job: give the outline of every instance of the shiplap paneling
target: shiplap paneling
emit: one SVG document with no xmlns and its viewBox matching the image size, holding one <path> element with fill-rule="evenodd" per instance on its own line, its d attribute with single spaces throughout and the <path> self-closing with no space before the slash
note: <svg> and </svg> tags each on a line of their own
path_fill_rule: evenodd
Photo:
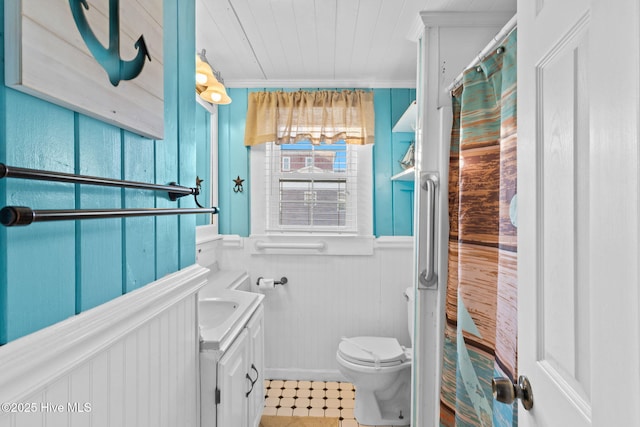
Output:
<svg viewBox="0 0 640 427">
<path fill-rule="evenodd" d="M 391 221 L 392 227 L 392 231 L 389 235 L 402 235 L 406 236 L 413 235 L 413 219 L 414 183 L 411 181 L 391 181 L 392 193 L 392 201 L 390 205 L 393 212 L 393 217 Z M 391 144 L 389 154 L 390 163 L 385 170 L 389 172 L 392 176 L 402 171 L 400 161 L 404 156 L 410 145 L 415 139 L 415 133 L 411 132 L 391 132 Z M 402 91 L 397 89 L 392 91 L 390 122 L 392 128 L 411 103 L 416 100 L 416 95 L 414 90 L 408 90 Z M 380 212 L 381 209 L 385 209 L 384 205 L 380 206 L 376 206 L 376 212 Z M 378 232 L 378 235 L 388 234 Z"/>
<path fill-rule="evenodd" d="M 229 87 L 275 87 L 290 86 L 313 87 L 416 87 L 416 40 L 415 27 L 420 11 L 491 11 L 516 13 L 516 0 L 372 0 L 306 0 L 267 2 L 260 0 L 227 0 L 223 1 L 197 0 L 197 49 L 207 49 L 208 57 L 223 76 Z"/>
<path fill-rule="evenodd" d="M 164 109 L 166 117 L 179 117 L 181 104 L 180 99 L 178 74 L 181 70 L 178 51 L 180 31 L 178 23 L 178 2 L 165 3 L 165 16 L 170 15 L 175 18 L 164 24 L 164 30 L 167 35 L 164 46 L 165 56 L 175 58 L 175 61 L 166 61 L 165 70 L 169 77 L 164 79 L 165 97 Z M 180 250 L 175 250 L 178 246 L 178 237 L 175 232 L 180 226 L 178 216 L 162 216 L 156 218 L 156 264 L 157 274 L 162 275 L 178 269 L 179 265 Z M 178 182 L 182 185 L 187 185 L 179 181 L 179 130 L 176 122 L 166 124 L 164 139 L 160 144 L 156 144 L 155 151 L 156 170 L 155 174 L 156 182 L 166 183 Z M 156 207 L 161 208 L 177 207 L 164 194 L 156 193 Z M 160 241 L 165 243 L 158 245 Z"/>
<path fill-rule="evenodd" d="M 373 162 L 374 188 L 373 192 L 374 202 L 374 234 L 379 235 L 392 235 L 393 207 L 392 189 L 393 184 L 390 180 L 392 173 L 392 137 L 391 130 L 393 125 L 392 120 L 392 95 L 390 90 L 378 89 L 374 91 L 375 115 L 375 137 Z M 409 215 L 405 220 L 411 220 Z"/>
<path fill-rule="evenodd" d="M 0 349 L 0 362 L 8 371 L 0 380 L 0 401 L 6 402 L 34 403 L 34 413 L 0 413 L 0 426 L 155 426 L 197 426 L 199 359 L 199 333 L 197 323 L 197 292 L 206 282 L 207 270 L 197 266 L 192 266 L 78 316 L 8 344 Z M 72 411 L 69 405 L 77 404 L 86 412 Z M 62 411 L 52 411 L 53 406 L 62 405 Z"/>
<path fill-rule="evenodd" d="M 245 35 L 245 31 L 251 31 L 250 25 L 245 29 L 235 24 L 237 20 L 235 12 L 226 1 L 205 1 L 197 1 L 196 48 L 200 51 L 205 48 L 207 54 L 207 58 L 218 71 L 225 64 L 232 64 L 237 57 L 248 58 L 243 67 L 234 68 L 234 75 L 242 76 L 242 78 L 251 78 L 256 75 L 263 76 L 259 63 L 255 59 L 252 48 Z M 258 19 L 265 18 L 266 23 L 272 22 L 268 15 L 257 13 Z M 255 6 L 259 7 L 265 2 L 257 2 Z M 211 43 L 212 39 L 218 42 Z"/>
<path fill-rule="evenodd" d="M 200 204 L 204 206 L 212 206 L 211 199 L 211 192 L 212 186 L 218 183 L 212 183 L 211 175 L 212 167 L 214 171 L 217 171 L 217 165 L 211 165 L 212 154 L 211 149 L 211 122 L 212 116 L 209 110 L 198 104 L 195 111 L 196 129 L 195 127 L 196 155 L 196 168 L 197 176 L 202 179 L 200 195 L 198 197 Z M 211 214 L 203 214 L 196 217 L 196 226 L 211 224 Z M 212 117 L 217 120 L 217 113 Z M 214 145 L 217 142 L 213 141 Z"/>
<path fill-rule="evenodd" d="M 76 253 L 79 259 L 77 264 L 76 313 L 87 310 L 122 294 L 122 229 L 123 221 L 119 219 L 107 219 L 103 221 L 92 221 L 76 222 Z M 77 134 L 75 151 L 76 155 L 76 173 L 117 179 L 121 178 L 121 129 L 86 116 L 75 114 Z M 76 186 L 76 209 L 112 209 L 121 207 L 121 188 L 86 186 Z"/>
<path fill-rule="evenodd" d="M 79 224 L 69 220 L 1 230 L 0 296 L 0 345 L 67 318 L 125 292 L 135 289 L 195 262 L 195 217 L 191 215 L 183 218 L 171 217 L 96 220 Z M 164 14 L 164 93 L 167 99 L 164 120 L 167 137 L 163 140 L 152 140 L 1 85 L 0 92 L 0 161 L 11 166 L 75 173 L 86 173 L 145 182 L 169 183 L 173 181 L 186 186 L 195 185 L 196 163 L 193 78 L 194 70 L 194 1 L 163 0 Z M 72 209 L 80 207 L 194 207 L 192 197 L 177 202 L 169 201 L 166 193 L 134 190 L 116 190 L 69 184 L 8 179 L 0 181 L 0 199 L 3 205 L 20 205 L 40 209 Z M 4 81 L 5 67 L 0 67 L 0 80 Z M 8 1 L 1 1 L 3 18 Z M 4 31 L 5 19 L 0 19 L 0 32 Z M 0 50 L 5 60 L 3 43 Z"/>
<path fill-rule="evenodd" d="M 76 25 L 69 3 L 61 0 L 49 1 L 18 1 L 7 2 L 6 42 L 7 56 L 6 83 L 17 89 L 152 138 L 163 138 L 163 19 L 162 0 L 147 1 L 143 4 L 133 1 L 120 4 L 120 24 L 118 60 L 129 61 L 139 53 L 135 45 L 140 35 L 144 36 L 150 60 L 145 57 L 144 67 L 135 79 L 121 81 L 115 86 L 110 82 L 106 72 L 88 49 Z M 103 45 L 110 46 L 110 18 L 106 2 L 90 2 L 87 9 L 83 9 L 89 28 Z"/>
<path fill-rule="evenodd" d="M 6 260 L 6 268 L 3 272 L 5 281 L 0 283 L 6 290 L 0 293 L 5 294 L 4 317 L 0 319 L 0 343 L 6 342 L 75 314 L 75 285 L 76 281 L 75 258 L 75 230 L 73 222 L 43 223 L 39 228 L 21 227 L 6 229 L 6 251 L 2 255 Z M 74 113 L 19 92 L 2 88 L 6 95 L 6 108 L 0 107 L 0 112 L 6 125 L 2 135 L 5 139 L 3 159 L 7 164 L 12 165 L 74 173 Z M 54 183 L 19 180 L 3 180 L 7 205 L 30 206 L 42 209 L 73 209 L 75 205 L 75 193 L 73 184 Z M 56 242 L 49 245 L 42 242 Z"/>
<path fill-rule="evenodd" d="M 265 363 L 267 375 L 276 378 L 303 379 L 340 379 L 335 354 L 341 337 L 364 335 L 396 337 L 402 345 L 410 346 L 407 322 L 407 306 L 402 292 L 412 285 L 413 246 L 411 237 L 391 237 L 392 244 L 385 244 L 378 241 L 374 244 L 373 255 L 357 256 L 303 255 L 252 255 L 250 238 L 241 239 L 240 244 L 225 245 L 220 262 L 221 269 L 247 269 L 251 277 L 252 289 L 258 290 L 255 284 L 258 277 L 277 278 L 287 276 L 288 283 L 271 291 L 265 291 Z"/>
<path fill-rule="evenodd" d="M 155 217 L 140 217 L 138 218 L 130 218 L 124 221 L 123 232 L 124 247 L 122 252 L 123 284 L 123 292 L 129 292 L 155 280 L 155 260 L 156 256 L 155 245 L 155 239 L 149 239 L 155 232 Z M 154 159 L 155 145 L 154 141 L 126 132 L 122 140 L 122 179 L 143 182 L 155 182 L 155 169 L 152 163 L 140 159 Z M 121 194 L 123 199 L 122 206 L 126 208 L 155 206 L 155 194 L 152 192 L 134 189 L 126 189 Z"/>
<path fill-rule="evenodd" d="M 228 91 L 233 100 L 232 104 L 218 106 L 219 121 L 218 126 L 218 164 L 219 202 L 222 209 L 218 215 L 220 232 L 227 234 L 239 234 L 247 237 L 250 231 L 249 216 L 249 196 L 251 189 L 251 184 L 249 166 L 249 149 L 244 146 L 244 136 L 248 97 L 248 91 L 244 89 L 232 89 Z M 245 180 L 243 192 L 233 192 L 234 180 L 238 176 Z"/>
<path fill-rule="evenodd" d="M 177 145 L 178 149 L 177 161 L 178 173 L 176 182 L 188 187 L 195 187 L 196 179 L 196 164 L 195 121 L 196 102 L 194 100 L 194 85 L 195 65 L 194 61 L 195 43 L 194 25 L 195 15 L 195 0 L 171 2 L 171 8 L 165 6 L 169 12 L 175 11 L 175 21 L 177 25 L 175 39 L 169 38 L 166 44 L 175 43 L 175 49 L 178 66 L 178 70 L 174 76 L 177 83 L 176 100 L 178 107 Z M 193 243 L 190 247 L 178 244 L 179 254 L 179 268 L 184 268 L 194 263 L 195 253 L 195 237 L 196 215 L 184 215 L 178 217 L 180 238 Z M 182 197 L 178 202 L 178 206 L 182 208 L 197 208 L 193 197 Z M 184 125 L 180 127 L 180 121 L 183 121 Z"/>
</svg>

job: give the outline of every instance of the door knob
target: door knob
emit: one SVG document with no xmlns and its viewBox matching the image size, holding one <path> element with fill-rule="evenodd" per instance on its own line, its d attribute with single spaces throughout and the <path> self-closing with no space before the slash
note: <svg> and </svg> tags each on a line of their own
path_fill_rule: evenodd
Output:
<svg viewBox="0 0 640 427">
<path fill-rule="evenodd" d="M 524 409 L 529 410 L 533 407 L 533 393 L 531 385 L 527 377 L 525 376 L 519 376 L 517 383 L 512 383 L 510 379 L 502 377 L 492 379 L 492 393 L 494 398 L 498 401 L 503 403 L 510 404 L 516 399 L 520 399 Z"/>
</svg>

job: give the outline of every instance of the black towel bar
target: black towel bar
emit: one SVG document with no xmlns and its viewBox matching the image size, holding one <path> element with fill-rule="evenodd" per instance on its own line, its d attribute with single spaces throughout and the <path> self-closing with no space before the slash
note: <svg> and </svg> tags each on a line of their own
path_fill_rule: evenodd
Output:
<svg viewBox="0 0 640 427">
<path fill-rule="evenodd" d="M 209 213 L 213 214 L 217 214 L 219 210 L 215 207 L 209 208 L 167 208 L 117 209 L 75 210 L 34 210 L 28 207 L 16 206 L 6 206 L 0 210 L 0 223 L 5 226 L 22 226 L 31 224 L 35 222 L 94 219 L 115 218 L 149 216 L 193 214 Z"/>
<path fill-rule="evenodd" d="M 189 195 L 199 196 L 199 187 L 191 188 L 178 185 L 172 183 L 169 185 L 155 184 L 133 181 L 122 180 L 84 175 L 79 175 L 50 171 L 22 168 L 10 166 L 0 163 L 0 178 L 17 178 L 61 182 L 96 185 L 159 191 L 167 191 L 170 199 L 174 202 L 177 198 Z"/>
<path fill-rule="evenodd" d="M 73 174 L 15 167 L 10 167 L 0 163 L 0 178 L 17 178 L 105 186 L 160 191 L 166 191 L 171 201 L 187 195 L 193 195 L 198 208 L 154 208 L 75 210 L 34 210 L 28 207 L 18 206 L 6 206 L 0 210 L 0 223 L 5 226 L 11 226 L 28 225 L 34 222 L 111 218 L 170 215 L 212 213 L 216 215 L 219 211 L 217 207 L 205 208 L 198 203 L 197 197 L 200 191 L 200 179 L 196 177 L 196 187 L 192 188 L 177 185 L 173 183 L 165 185 Z"/>
</svg>

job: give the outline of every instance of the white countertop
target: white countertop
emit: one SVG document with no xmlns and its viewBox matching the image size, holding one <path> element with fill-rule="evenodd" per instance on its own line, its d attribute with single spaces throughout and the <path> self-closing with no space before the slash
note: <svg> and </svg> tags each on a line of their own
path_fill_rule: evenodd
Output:
<svg viewBox="0 0 640 427">
<path fill-rule="evenodd" d="M 232 314 L 215 327 L 208 327 L 204 328 L 200 325 L 200 351 L 213 350 L 224 352 L 231 344 L 235 338 L 243 329 L 264 298 L 263 294 L 230 289 L 224 289 L 209 297 L 211 299 L 233 301 L 239 305 Z M 205 301 L 209 298 L 200 298 L 198 310 L 201 310 L 200 301 Z"/>
</svg>

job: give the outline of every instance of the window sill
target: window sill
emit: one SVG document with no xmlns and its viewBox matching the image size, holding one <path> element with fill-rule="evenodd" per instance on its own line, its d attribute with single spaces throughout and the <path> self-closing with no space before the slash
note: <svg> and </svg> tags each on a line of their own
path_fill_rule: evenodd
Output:
<svg viewBox="0 0 640 427">
<path fill-rule="evenodd" d="M 222 235 L 218 234 L 217 226 L 210 224 L 208 225 L 196 226 L 196 245 L 205 243 L 216 240 L 219 240 L 223 238 Z"/>
</svg>

